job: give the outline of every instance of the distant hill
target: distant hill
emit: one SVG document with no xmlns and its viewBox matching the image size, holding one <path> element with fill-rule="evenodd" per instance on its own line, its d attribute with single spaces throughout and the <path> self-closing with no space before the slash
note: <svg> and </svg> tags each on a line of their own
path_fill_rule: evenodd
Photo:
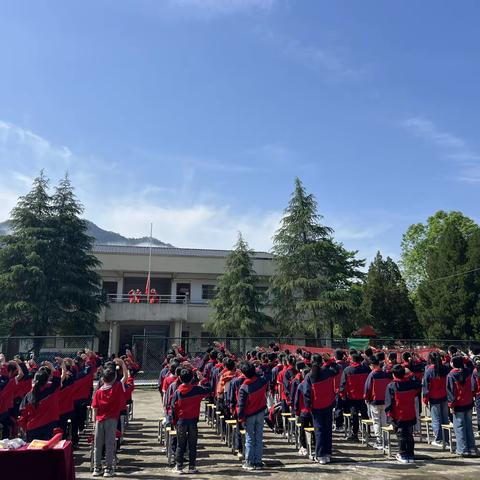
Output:
<svg viewBox="0 0 480 480">
<path fill-rule="evenodd" d="M 102 229 L 92 222 L 87 220 L 88 230 L 89 235 L 95 238 L 95 243 L 99 244 L 114 245 L 143 246 L 149 245 L 149 237 L 131 238 L 125 237 L 118 233 Z M 0 236 L 9 233 L 10 229 L 10 223 L 8 220 L 0 223 Z M 152 238 L 152 245 L 162 247 L 172 247 L 172 245 L 161 241 L 155 238 Z"/>
</svg>

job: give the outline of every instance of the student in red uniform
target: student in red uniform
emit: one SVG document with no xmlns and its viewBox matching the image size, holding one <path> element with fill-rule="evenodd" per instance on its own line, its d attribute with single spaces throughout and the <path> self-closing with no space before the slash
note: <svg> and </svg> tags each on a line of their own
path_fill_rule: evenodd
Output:
<svg viewBox="0 0 480 480">
<path fill-rule="evenodd" d="M 241 372 L 246 377 L 239 390 L 238 399 L 238 420 L 245 425 L 246 434 L 245 447 L 245 461 L 243 468 L 247 470 L 261 469 L 263 466 L 262 458 L 263 452 L 263 430 L 265 417 L 266 403 L 266 396 L 268 385 L 267 379 L 257 376 L 255 366 L 248 362 L 244 362 L 241 367 Z"/>
<path fill-rule="evenodd" d="M 332 452 L 332 410 L 335 403 L 335 392 L 334 379 L 339 369 L 334 357 L 329 358 L 325 363 L 321 355 L 313 355 L 311 371 L 305 380 L 304 395 L 305 407 L 311 410 L 313 419 L 315 438 L 316 460 L 321 464 L 325 464 L 330 463 Z"/>
<path fill-rule="evenodd" d="M 347 440 L 358 442 L 359 420 L 358 416 L 360 413 L 363 419 L 368 419 L 367 407 L 364 400 L 364 395 L 365 383 L 370 372 L 370 368 L 364 363 L 362 355 L 357 352 L 351 355 L 352 362 L 343 372 L 339 390 L 340 394 L 345 401 L 345 407 L 349 410 L 352 415 L 352 432 Z"/>
<path fill-rule="evenodd" d="M 456 439 L 456 452 L 458 456 L 472 456 L 477 455 L 473 430 L 472 417 L 472 412 L 474 400 L 475 385 L 472 379 L 472 371 L 464 367 L 464 358 L 459 355 L 454 355 L 451 360 L 452 369 L 447 376 L 447 391 L 448 405 L 453 414 L 453 422 Z"/>
<path fill-rule="evenodd" d="M 175 466 L 173 471 L 179 474 L 183 473 L 183 461 L 187 443 L 189 451 L 189 473 L 197 473 L 196 462 L 198 434 L 198 423 L 200 412 L 200 406 L 202 399 L 211 393 L 211 386 L 207 385 L 201 386 L 193 384 L 194 378 L 193 372 L 189 369 L 182 369 L 180 373 L 180 379 L 181 383 L 173 395 L 171 402 L 172 423 L 176 425 L 177 437 L 177 448 L 175 454 Z M 197 378 L 200 382 L 204 379 L 200 372 L 196 372 Z"/>
<path fill-rule="evenodd" d="M 423 390 L 423 402 L 430 407 L 430 413 L 432 420 L 432 428 L 435 438 L 431 445 L 439 447 L 443 446 L 443 436 L 444 432 L 440 425 L 449 423 L 449 414 L 447 398 L 447 382 L 448 368 L 442 364 L 442 359 L 438 352 L 430 352 L 428 358 L 429 364 L 425 371 L 422 384 Z M 448 432 L 446 434 L 445 442 L 449 443 Z"/>
<path fill-rule="evenodd" d="M 67 427 L 69 418 L 73 424 L 74 409 L 75 377 L 75 372 L 72 370 L 73 360 L 68 358 L 66 359 L 58 359 L 59 365 L 62 370 L 61 387 L 59 394 L 59 425 L 63 432 L 63 438 L 67 439 Z"/>
<path fill-rule="evenodd" d="M 21 416 L 20 423 L 24 425 L 27 436 L 27 443 L 35 439 L 42 440 L 49 440 L 53 435 L 53 430 L 58 426 L 59 418 L 59 392 L 61 380 L 60 372 L 54 370 L 52 365 L 48 363 L 48 366 L 42 366 L 35 375 L 32 384 L 32 390 L 24 399 L 20 407 Z"/>
<path fill-rule="evenodd" d="M 336 363 L 339 368 L 338 372 L 334 379 L 334 383 L 336 395 L 335 402 L 334 412 L 335 426 L 335 431 L 340 432 L 344 431 L 344 418 L 343 414 L 344 402 L 342 398 L 339 393 L 339 389 L 343 371 L 349 364 L 346 360 L 346 355 L 345 351 L 341 349 L 337 349 L 334 353 Z"/>
<path fill-rule="evenodd" d="M 480 354 L 480 349 L 477 349 L 474 351 L 475 355 L 472 361 L 474 366 L 474 369 L 473 373 L 472 380 L 474 384 L 475 392 L 475 402 L 477 413 L 477 433 L 477 437 L 480 436 L 480 416 L 478 412 L 480 412 L 480 357 L 479 352 Z"/>
<path fill-rule="evenodd" d="M 287 364 L 284 370 L 282 380 L 282 402 L 285 402 L 286 406 L 284 412 L 290 412 L 292 407 L 294 398 L 291 389 L 293 380 L 298 371 L 295 366 L 296 366 L 296 357 L 293 355 L 289 355 L 287 359 Z"/>
<path fill-rule="evenodd" d="M 412 376 L 406 376 L 405 367 L 401 365 L 396 365 L 392 367 L 393 381 L 388 385 L 385 400 L 385 412 L 391 417 L 393 425 L 399 441 L 399 453 L 396 457 L 400 463 L 414 463 L 414 447 L 413 426 L 417 423 L 416 405 L 415 407 L 416 399 L 421 387 L 420 383 Z"/>
<path fill-rule="evenodd" d="M 94 467 L 93 476 L 102 476 L 101 467 L 103 449 L 105 448 L 105 461 L 106 465 L 103 474 L 104 477 L 114 477 L 114 459 L 116 443 L 116 436 L 117 424 L 122 407 L 125 401 L 124 392 L 125 390 L 124 385 L 128 376 L 126 365 L 121 359 L 115 359 L 115 363 L 121 367 L 123 376 L 119 382 L 116 381 L 117 377 L 116 369 L 110 367 L 105 369 L 102 377 L 103 385 L 95 392 L 92 403 L 92 407 L 95 421 L 95 440 Z"/>
<path fill-rule="evenodd" d="M 304 397 L 306 385 L 305 378 L 311 372 L 310 368 L 303 368 L 294 380 L 293 387 L 297 381 L 299 386 L 295 389 L 293 410 L 297 418 L 298 423 L 300 423 L 300 432 L 299 436 L 300 444 L 299 455 L 304 456 L 308 455 L 305 428 L 314 426 L 313 425 L 311 409 L 306 406 Z"/>
<path fill-rule="evenodd" d="M 384 370 L 380 359 L 385 357 L 379 354 L 375 354 L 370 359 L 370 367 L 372 371 L 367 378 L 365 385 L 364 399 L 370 406 L 370 413 L 373 424 L 374 433 L 376 437 L 376 443 L 375 448 L 379 449 L 383 449 L 381 428 L 387 425 L 385 409 L 385 396 L 387 387 L 392 379 L 392 374 Z"/>
<path fill-rule="evenodd" d="M 13 361 L 4 364 L 5 358 L 1 353 L 0 364 L 0 423 L 2 426 L 2 438 L 5 439 L 10 437 L 11 429 L 13 426 L 13 421 L 11 415 L 11 411 L 14 406 L 14 401 L 15 391 L 20 381 L 23 376 L 23 372 L 17 362 Z"/>
</svg>

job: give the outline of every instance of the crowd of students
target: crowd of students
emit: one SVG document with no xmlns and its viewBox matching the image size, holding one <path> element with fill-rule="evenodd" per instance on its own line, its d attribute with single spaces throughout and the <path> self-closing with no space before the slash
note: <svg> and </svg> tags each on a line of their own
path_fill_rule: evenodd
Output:
<svg viewBox="0 0 480 480">
<path fill-rule="evenodd" d="M 391 424 L 398 438 L 399 451 L 395 458 L 401 463 L 414 463 L 414 433 L 419 430 L 423 402 L 431 415 L 434 438 L 432 446 L 443 446 L 443 431 L 441 426 L 452 421 L 456 439 L 456 452 L 459 457 L 478 456 L 474 435 L 472 412 L 475 403 L 480 408 L 480 350 L 465 354 L 452 346 L 446 351 L 431 351 L 425 359 L 413 352 L 391 352 L 369 348 L 364 351 L 336 349 L 332 354 L 314 354 L 299 348 L 294 352 L 280 350 L 279 346 L 272 344 L 266 349 L 258 348 L 247 353 L 241 358 L 229 352 L 221 345 L 209 348 L 201 361 L 195 362 L 186 357 L 183 350 L 175 346 L 168 354 L 159 377 L 159 386 L 167 423 L 177 429 L 174 472 L 183 473 L 185 452 L 188 444 L 189 472 L 197 472 L 196 457 L 198 434 L 198 424 L 202 399 L 213 402 L 226 419 L 236 419 L 236 446 L 245 470 L 263 469 L 263 435 L 265 423 L 273 429 L 281 429 L 281 413 L 290 413 L 300 425 L 300 455 L 307 455 L 305 428 L 314 427 L 315 451 L 314 459 L 321 464 L 330 463 L 332 456 L 333 431 L 344 431 L 344 413 L 351 413 L 351 428 L 347 440 L 351 442 L 359 442 L 359 419 L 372 419 L 376 448 L 382 449 L 382 427 Z M 242 429 L 246 432 L 244 453 L 240 434 Z"/>
<path fill-rule="evenodd" d="M 134 389 L 134 377 L 140 368 L 129 349 L 120 359 L 114 356 L 106 362 L 92 351 L 87 349 L 77 352 L 75 359 L 56 357 L 54 362 L 44 361 L 37 364 L 34 358 L 26 360 L 20 355 L 9 361 L 0 353 L 0 423 L 2 440 L 20 436 L 28 442 L 35 440 L 50 440 L 55 433 L 62 433 L 63 437 L 71 439 L 74 448 L 78 448 L 79 434 L 83 432 L 86 426 L 88 407 L 91 405 L 95 422 L 95 434 L 94 476 L 110 477 L 114 475 L 114 458 L 117 431 L 122 432 L 124 427 L 122 420 L 126 413 L 128 404 L 132 402 L 132 393 Z M 98 377 L 98 388 L 93 392 L 94 381 Z M 105 469 L 102 471 L 102 459 L 105 451 Z"/>
</svg>

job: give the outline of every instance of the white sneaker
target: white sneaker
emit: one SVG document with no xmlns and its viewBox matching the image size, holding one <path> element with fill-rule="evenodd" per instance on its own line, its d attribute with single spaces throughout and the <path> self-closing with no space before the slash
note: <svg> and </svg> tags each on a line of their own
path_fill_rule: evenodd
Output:
<svg viewBox="0 0 480 480">
<path fill-rule="evenodd" d="M 323 465 L 327 464 L 327 460 L 326 457 L 321 457 L 318 459 L 318 463 L 322 464 Z"/>
<path fill-rule="evenodd" d="M 299 450 L 299 455 L 302 456 L 307 456 L 308 454 L 308 450 L 306 448 L 302 447 Z"/>
<path fill-rule="evenodd" d="M 396 458 L 397 461 L 403 464 L 407 464 L 409 459 L 405 458 L 399 454 L 397 454 L 395 458 Z"/>
<path fill-rule="evenodd" d="M 98 468 L 94 468 L 93 473 L 92 471 L 92 476 L 95 477 L 99 477 L 103 475 L 103 472 Z"/>
<path fill-rule="evenodd" d="M 431 442 L 431 445 L 434 446 L 439 447 L 443 447 L 443 446 L 442 442 L 438 442 L 434 440 L 434 441 Z"/>
</svg>

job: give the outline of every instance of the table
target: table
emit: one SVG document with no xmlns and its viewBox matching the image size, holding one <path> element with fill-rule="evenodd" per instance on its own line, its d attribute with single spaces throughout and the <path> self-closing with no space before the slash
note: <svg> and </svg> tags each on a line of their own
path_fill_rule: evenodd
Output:
<svg viewBox="0 0 480 480">
<path fill-rule="evenodd" d="M 0 450 L 0 470 L 2 478 L 23 480 L 31 478 L 37 480 L 75 480 L 75 471 L 72 444 L 68 440 L 62 448 L 55 448 L 48 450 L 28 450 L 25 446 L 16 450 Z"/>
</svg>

